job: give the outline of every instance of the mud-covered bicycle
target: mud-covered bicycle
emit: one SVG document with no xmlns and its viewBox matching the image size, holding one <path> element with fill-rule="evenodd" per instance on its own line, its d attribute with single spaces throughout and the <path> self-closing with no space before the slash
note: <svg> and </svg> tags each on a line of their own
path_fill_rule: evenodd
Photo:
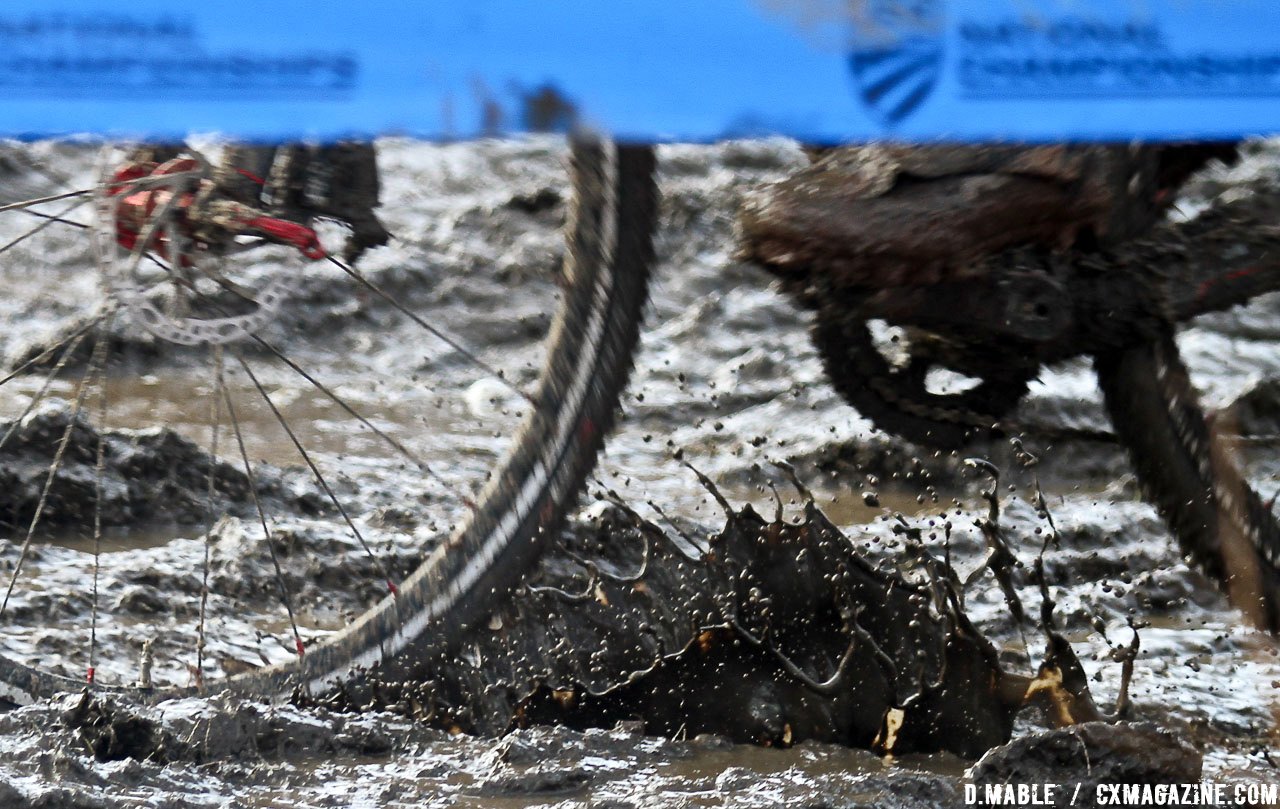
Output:
<svg viewBox="0 0 1280 809">
<path fill-rule="evenodd" d="M 744 214 L 745 254 L 769 267 L 816 316 L 813 337 L 831 381 L 849 402 L 882 427 L 926 446 L 954 449 L 973 436 L 1011 431 L 1002 425 L 1043 367 L 1082 355 L 1092 358 L 1113 428 L 1132 456 L 1140 482 L 1191 559 L 1228 590 L 1232 601 L 1255 626 L 1280 630 L 1280 529 L 1270 507 L 1248 486 L 1231 457 L 1229 427 L 1206 417 L 1175 341 L 1176 325 L 1206 313 L 1230 308 L 1276 288 L 1278 200 L 1272 190 L 1250 193 L 1177 222 L 1160 220 L 1191 173 L 1213 161 L 1235 158 L 1231 143 L 1111 146 L 871 148 L 828 156 L 772 190 Z M 914 330 L 893 347 L 893 360 L 877 348 L 867 324 L 873 321 Z M 939 369 L 957 373 L 969 383 L 962 390 L 932 391 L 926 381 Z"/>
<path fill-rule="evenodd" d="M 235 146 L 160 146 L 149 159 L 128 148 L 107 159 L 86 158 L 93 151 L 40 141 L 7 153 L 4 214 L 14 216 L 2 251 L 67 275 L 25 272 L 49 285 L 53 300 L 89 307 L 82 320 L 64 319 L 53 335 L 29 340 L 4 382 L 26 385 L 7 407 L 12 419 L 5 435 L 40 459 L 38 474 L 16 481 L 4 608 L 11 644 L 21 647 L 0 657 L 4 696 L 15 702 L 83 686 L 135 688 L 132 662 L 97 660 L 96 632 L 107 631 L 106 608 L 97 599 L 104 540 L 110 539 L 101 504 L 114 484 L 104 472 L 128 456 L 105 439 L 111 402 L 110 365 L 194 345 L 194 355 L 210 358 L 199 384 L 182 378 L 175 397 L 209 409 L 207 451 L 195 465 L 207 481 L 207 506 L 174 535 L 204 531 L 192 551 L 207 564 L 219 534 L 209 528 L 230 490 L 239 488 L 245 522 L 260 532 L 276 574 L 288 642 L 259 652 L 263 665 L 243 673 L 223 665 L 220 677 L 206 653 L 205 601 L 222 595 L 208 587 L 207 567 L 193 569 L 192 585 L 174 614 L 184 619 L 178 631 L 146 630 L 150 661 L 140 687 L 153 696 L 226 688 L 280 695 L 297 689 L 320 690 L 374 667 L 392 667 L 453 643 L 516 584 L 572 504 L 614 419 L 634 351 L 650 265 L 656 210 L 653 137 L 611 141 L 578 134 L 570 142 L 571 200 L 562 268 L 542 279 L 542 308 L 559 296 L 554 322 L 525 324 L 544 335 L 544 356 L 483 357 L 467 333 L 445 328 L 447 319 L 416 305 L 432 302 L 417 285 L 433 278 L 414 250 L 429 240 L 421 235 L 431 205 L 404 182 L 382 199 L 388 229 L 402 239 L 370 267 L 331 254 L 323 219 L 337 219 L 373 245 L 380 238 L 361 207 L 333 203 L 343 182 L 342 161 L 323 148 L 287 147 L 255 165 L 214 156 Z M 1144 251 L 1161 249 L 1136 238 L 1065 254 L 1050 249 L 976 256 L 992 265 L 970 275 L 850 291 L 807 284 L 840 304 L 819 314 L 817 335 L 835 380 L 857 405 L 874 409 L 859 380 L 896 383 L 881 390 L 908 419 L 918 419 L 916 438 L 969 434 L 982 397 L 1007 409 L 1040 365 L 1074 356 L 1093 355 L 1120 435 L 1134 450 L 1141 474 L 1189 552 L 1218 578 L 1231 584 L 1236 601 L 1259 624 L 1275 628 L 1278 534 L 1269 511 L 1234 469 L 1201 415 L 1172 342 L 1172 325 L 1201 312 L 1227 308 L 1276 287 L 1274 199 L 1263 195 L 1202 214 L 1186 224 L 1160 224 L 1186 249 L 1166 258 L 1175 271 L 1142 272 Z M 258 402 L 259 425 L 284 434 L 286 449 L 297 454 L 312 492 L 297 501 L 333 530 L 347 536 L 367 559 L 357 578 L 386 594 L 358 618 L 338 620 L 318 643 L 304 642 L 267 507 L 282 502 L 285 488 L 253 464 L 244 438 L 248 401 Z M 337 304 L 376 299 L 383 312 L 369 315 L 375 336 L 388 312 L 419 330 L 445 356 L 377 369 L 378 382 L 358 392 L 315 377 L 302 361 L 309 345 L 327 338 L 325 322 L 295 316 L 282 304 L 290 295 Z M 70 523 L 87 536 L 75 597 L 93 599 L 77 653 L 42 648 L 38 631 L 19 634 L 6 609 L 56 621 L 57 607 L 32 580 L 33 556 L 64 558 L 45 550 L 52 506 L 74 501 L 83 505 Z M 437 514 L 438 527 L 431 534 L 378 526 L 345 504 L 359 489 L 328 464 L 361 469 L 376 478 L 379 463 L 414 469 L 419 486 L 404 495 L 410 508 Z M 866 347 L 863 324 L 870 320 L 921 328 L 919 361 L 894 369 Z M 911 400 L 932 365 L 949 365 L 982 381 L 958 408 Z M 265 371 L 301 377 L 316 391 L 312 413 L 292 418 Z M 513 209 L 534 217 L 554 208 L 558 198 L 544 188 L 497 196 L 487 211 Z M 508 445 L 475 447 L 473 430 L 453 429 L 479 412 L 507 410 L 509 418 L 484 428 L 512 437 Z M 307 449 L 324 431 L 303 434 L 300 425 L 339 418 L 361 441 Z M 427 559 L 396 575 L 375 550 L 437 543 Z M 378 144 L 385 185 L 416 158 L 404 142 Z M 577 111 L 553 90 L 527 94 L 570 126 Z M 386 413 L 397 409 L 447 415 L 393 430 Z M 1017 380 L 982 364 L 982 358 L 1018 354 Z M 60 418 L 41 409 L 50 391 L 66 393 Z M 492 299 L 514 304 L 503 284 L 514 279 L 492 279 Z M 308 168 L 294 174 L 284 156 L 304 155 Z M 93 203 L 93 221 L 74 219 L 77 207 Z M 58 233 L 91 234 L 71 248 Z M 443 396 L 432 377 L 457 386 Z M 8 313 L 10 324 L 21 324 L 21 306 Z M 400 207 L 417 210 L 396 226 Z M 246 619 L 239 632 L 263 632 Z"/>
<path fill-rule="evenodd" d="M 1093 252 L 1006 251 L 960 277 L 924 284 L 813 290 L 808 293 L 855 304 L 821 307 L 814 335 L 827 352 L 828 372 L 852 402 L 918 442 L 948 446 L 998 421 L 1003 412 L 981 413 L 977 403 L 992 402 L 990 391 L 935 396 L 916 389 L 917 403 L 889 402 L 881 412 L 865 401 L 885 380 L 911 392 L 895 375 L 920 376 L 928 365 L 949 365 L 980 376 L 971 357 L 988 357 L 1006 374 L 1010 344 L 1022 363 L 1015 373 L 1081 355 L 1094 355 L 1113 422 L 1187 553 L 1220 581 L 1240 581 L 1252 569 L 1256 578 L 1231 590 L 1254 622 L 1270 627 L 1275 621 L 1275 528 L 1269 512 L 1232 466 L 1197 406 L 1169 328 L 1174 322 L 1243 302 L 1276 286 L 1274 198 L 1261 194 L 1207 211 L 1188 223 L 1158 225 L 1156 233 Z M 199 688 L 229 687 L 261 693 L 323 688 L 358 670 L 448 644 L 485 617 L 498 597 L 517 583 L 576 496 L 611 424 L 631 361 L 643 306 L 656 210 L 653 149 L 578 137 L 573 146 L 575 209 L 568 223 L 563 310 L 549 334 L 548 359 L 528 418 L 502 470 L 477 494 L 462 528 L 413 574 L 400 581 L 386 580 L 391 593 L 357 622 L 323 642 L 300 649 L 296 659 L 215 683 L 198 661 Z M 193 234 L 212 232 L 212 216 L 174 205 L 165 216 L 158 183 L 186 182 L 193 188 L 213 169 L 182 153 L 164 163 L 127 161 L 99 185 L 98 256 L 116 250 L 136 264 L 122 280 L 107 276 L 106 309 L 10 374 L 50 380 L 66 367 L 73 341 L 97 340 L 74 394 L 80 408 L 105 365 L 103 339 L 94 335 L 105 317 L 134 318 L 135 328 L 173 345 L 206 344 L 209 353 L 237 359 L 276 417 L 281 416 L 236 343 L 241 342 L 300 374 L 308 373 L 263 336 L 263 327 L 279 318 L 271 294 L 258 297 L 228 268 L 268 226 L 289 252 L 317 250 L 310 236 L 297 237 L 312 221 L 300 203 L 289 217 L 242 227 L 236 246 Z M 859 365 L 880 355 L 859 350 L 863 323 L 875 319 L 916 328 L 917 340 L 952 338 L 950 350 L 916 349 L 911 370 Z M 31 695 L 78 687 L 80 678 L 61 677 L 6 660 L 7 681 Z M 364 539 L 326 477 L 298 442 L 298 448 L 333 507 L 329 517 Z M 42 528 L 39 500 L 16 526 L 27 530 L 9 584 L 18 582 L 25 554 Z M 345 260 L 323 253 L 357 287 L 378 295 L 378 286 Z M 394 438 L 372 429 L 393 452 L 430 467 Z M 128 284 L 147 259 L 161 282 Z M 213 393 L 225 402 L 226 419 L 235 419 L 236 406 L 223 380 Z M 883 415 L 884 410 L 919 420 L 904 428 Z M 931 411 L 944 420 L 911 431 Z M 231 175 L 252 174 L 231 156 Z M 252 310 L 232 316 L 225 309 L 236 302 Z M 344 414 L 356 421 L 366 418 L 348 403 Z M 226 195 L 204 178 L 206 196 Z M 265 540 L 272 541 L 265 514 L 259 513 Z M 68 440 L 76 422 L 71 419 L 59 440 Z M 32 396 L 21 415 L 27 416 L 40 397 Z M 61 471 L 55 458 L 46 485 Z M 821 286 L 822 276 L 815 272 L 806 282 Z M 217 254 L 217 270 L 201 268 Z"/>
</svg>

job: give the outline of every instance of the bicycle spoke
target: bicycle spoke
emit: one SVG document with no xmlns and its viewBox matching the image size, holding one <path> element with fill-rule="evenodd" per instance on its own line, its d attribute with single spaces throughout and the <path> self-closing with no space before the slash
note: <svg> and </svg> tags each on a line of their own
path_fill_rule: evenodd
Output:
<svg viewBox="0 0 1280 809">
<path fill-rule="evenodd" d="M 101 331 L 95 336 L 95 343 L 90 362 L 77 387 L 75 403 L 57 448 L 20 551 L 19 558 L 11 575 L 3 601 L 0 605 L 0 618 L 4 615 L 18 577 L 29 552 L 31 543 L 47 503 L 49 493 L 64 456 L 77 420 L 82 409 L 88 389 L 88 380 L 95 374 L 105 355 L 105 342 Z"/>
<path fill-rule="evenodd" d="M 27 215 L 50 221 L 68 225 L 81 230 L 86 230 L 92 227 L 88 224 L 66 219 L 59 216 L 52 215 L 30 210 L 23 210 Z"/>
<path fill-rule="evenodd" d="M 98 401 L 98 431 L 95 462 L 95 500 L 93 534 L 93 561 L 91 605 L 91 630 L 87 672 L 86 677 L 87 684 L 92 687 L 95 682 L 97 647 L 97 631 L 99 612 L 99 590 L 102 532 L 102 510 L 104 490 L 103 480 L 105 471 L 105 441 L 108 404 L 105 362 L 97 377 Z"/>
<path fill-rule="evenodd" d="M 1 205 L 0 206 L 0 213 L 13 210 L 20 210 L 41 204 L 76 197 L 92 195 L 92 189 L 83 189 L 68 192 Z"/>
<path fill-rule="evenodd" d="M 320 471 L 264 388 L 241 355 L 236 352 L 235 357 L 293 444 L 319 484 L 323 489 L 364 551 L 380 570 L 390 593 L 394 596 L 399 591 L 383 561 L 375 555 Z"/>
<path fill-rule="evenodd" d="M 72 340 L 79 340 L 91 329 L 100 323 L 107 315 L 106 311 L 93 318 L 34 357 L 26 361 L 0 379 L 0 387 L 23 373 L 29 368 L 48 359 L 57 351 Z"/>
<path fill-rule="evenodd" d="M 207 489 L 207 498 L 209 517 L 209 527 L 205 534 L 202 568 L 197 643 L 197 659 L 195 673 L 196 687 L 203 688 L 203 678 L 204 653 L 206 645 L 206 621 L 209 590 L 209 576 L 215 507 L 215 479 L 222 408 L 222 398 L 225 394 L 225 382 L 223 372 L 223 354 L 221 345 L 210 346 L 214 367 L 214 394 L 210 403 L 211 421 L 210 456 Z"/>
<path fill-rule="evenodd" d="M 507 379 L 504 375 L 480 359 L 475 353 L 461 345 L 458 341 L 430 324 L 345 262 L 329 255 L 328 260 L 358 282 L 382 298 L 418 325 L 456 350 L 477 368 L 496 378 L 507 388 L 531 404 L 537 404 L 532 396 L 524 392 Z"/>
<path fill-rule="evenodd" d="M 143 257 L 151 256 L 150 246 L 160 233 L 162 229 L 169 228 L 172 223 L 169 215 L 178 208 L 182 200 L 182 195 L 175 192 L 161 203 L 157 210 L 151 213 L 149 219 L 137 237 L 135 245 L 130 253 L 131 261 L 129 271 L 133 272 Z M 118 201 L 113 201 L 113 205 L 118 205 Z"/>
<path fill-rule="evenodd" d="M 11 437 L 26 418 L 44 398 L 55 379 L 84 338 L 84 334 L 79 334 L 66 348 L 55 365 L 47 373 L 40 388 L 27 404 L 21 414 L 11 422 L 3 437 L 0 437 L 0 450 L 4 447 Z"/>
<path fill-rule="evenodd" d="M 117 196 L 128 190 L 148 189 L 157 187 L 164 188 L 175 185 L 177 180 L 193 177 L 199 178 L 204 175 L 201 169 L 191 169 L 163 174 L 152 174 L 126 179 L 112 179 L 104 183 L 112 188 L 117 189 L 113 195 Z"/>
<path fill-rule="evenodd" d="M 47 219 L 37 226 L 10 241 L 6 244 L 0 247 L 0 255 L 12 248 L 29 238 L 39 233 L 58 221 L 62 217 L 71 212 L 86 204 L 90 200 L 79 200 L 60 212 L 56 215 Z"/>
<path fill-rule="evenodd" d="M 300 663 L 305 653 L 305 649 L 299 633 L 288 587 L 284 577 L 275 545 L 257 490 L 256 479 L 244 443 L 239 421 L 229 392 L 223 384 L 222 391 L 224 400 L 247 478 L 249 490 L 264 533 L 280 590 L 282 601 L 288 615 L 295 643 L 295 647 Z"/>
<path fill-rule="evenodd" d="M 253 339 L 283 362 L 352 417 L 358 421 L 426 474 L 439 483 L 446 486 L 451 485 L 401 443 L 377 427 L 329 388 L 315 378 L 280 350 L 257 335 L 253 335 Z M 472 505 L 468 497 L 468 505 Z"/>
<path fill-rule="evenodd" d="M 403 457 L 441 485 L 451 485 L 427 464 L 401 443 L 379 428 L 331 389 L 315 378 L 278 348 L 256 334 L 251 334 L 252 339 L 276 357 L 337 405 L 350 416 L 367 428 Z M 209 297 L 192 286 L 190 290 L 211 306 L 215 313 L 226 315 L 226 310 L 212 302 Z M 230 286 L 215 278 L 219 284 L 233 293 L 252 300 L 241 291 Z M 465 504 L 472 508 L 475 503 L 468 497 L 464 497 Z"/>
</svg>

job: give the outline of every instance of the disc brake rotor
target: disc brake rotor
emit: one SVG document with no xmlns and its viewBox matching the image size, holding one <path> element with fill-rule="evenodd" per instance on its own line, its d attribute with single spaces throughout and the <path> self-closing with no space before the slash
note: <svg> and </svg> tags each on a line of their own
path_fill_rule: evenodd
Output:
<svg viewBox="0 0 1280 809">
<path fill-rule="evenodd" d="M 217 266 L 228 254 L 247 248 L 234 240 L 236 236 L 248 234 L 293 245 L 312 261 L 325 255 L 312 231 L 303 225 L 270 218 L 241 204 L 219 199 L 212 165 L 195 150 L 184 150 L 179 157 L 160 163 L 129 159 L 127 151 L 107 149 L 93 194 L 95 215 L 91 233 L 96 260 L 108 300 L 144 330 L 162 340 L 183 345 L 226 344 L 248 339 L 276 317 L 296 282 L 291 273 L 275 274 L 256 289 L 225 279 Z M 230 306 L 217 300 L 219 291 L 231 291 L 241 312 L 229 313 Z"/>
</svg>

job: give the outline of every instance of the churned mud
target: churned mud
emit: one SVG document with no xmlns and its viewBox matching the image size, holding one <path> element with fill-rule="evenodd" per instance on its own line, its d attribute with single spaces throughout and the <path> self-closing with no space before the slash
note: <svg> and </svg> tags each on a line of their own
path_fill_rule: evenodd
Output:
<svg viewBox="0 0 1280 809">
<path fill-rule="evenodd" d="M 875 432 L 826 385 L 800 313 L 760 270 L 734 260 L 733 219 L 746 192 L 807 163 L 795 143 L 770 141 L 662 149 L 663 228 L 657 240 L 660 267 L 625 414 L 580 511 L 520 592 L 449 661 L 426 661 L 412 683 L 372 683 L 297 706 L 215 696 L 145 705 L 125 694 L 66 697 L 0 714 L 0 795 L 16 806 L 956 806 L 967 782 L 1276 780 L 1277 643 L 1246 628 L 1212 585 L 1186 565 L 1152 508 L 1141 502 L 1083 362 L 1045 371 L 1016 417 L 1027 428 L 1020 441 L 933 454 Z M 4 623 L 4 654 L 81 677 L 95 608 L 89 591 L 98 437 L 105 442 L 96 660 L 103 682 L 192 683 L 199 602 L 208 589 L 205 677 L 289 659 L 294 644 L 251 491 L 263 502 L 304 643 L 314 643 L 375 601 L 444 537 L 463 506 L 436 507 L 451 489 L 475 489 L 504 442 L 519 404 L 377 295 L 355 292 L 333 267 L 309 267 L 267 339 L 359 403 L 378 404 L 377 426 L 416 448 L 451 447 L 456 475 L 443 481 L 419 476 L 288 370 L 263 366 L 262 379 L 321 464 L 340 470 L 331 483 L 373 554 L 354 539 L 265 409 L 245 407 L 253 483 L 226 436 L 216 459 L 209 453 L 211 371 L 199 351 L 169 352 L 118 324 L 106 426 L 89 406 L 76 424 Z M 387 143 L 389 192 L 421 196 L 416 213 L 383 217 L 399 240 L 361 265 L 392 296 L 421 307 L 520 385 L 532 381 L 554 298 L 564 204 L 563 145 L 553 140 L 433 146 Z M 1280 302 L 1273 296 L 1188 328 L 1181 344 L 1209 404 L 1236 414 L 1253 483 L 1267 497 L 1278 487 Z M 29 413 L 0 452 L 0 570 L 15 565 L 52 455 L 69 422 L 74 383 L 88 356 L 77 356 L 58 379 L 55 398 Z M 2 269 L 17 292 L 0 303 L 7 357 L 30 357 L 84 321 L 85 309 L 47 291 L 59 281 Z M 1213 197 L 1276 181 L 1280 150 L 1259 145 L 1240 166 L 1199 179 L 1176 215 L 1189 216 Z M 1133 657 L 1125 724 L 1054 725 L 1111 714 L 1120 698 L 1126 657 Z M 5 398 L 4 431 L 40 385 L 36 377 Z M 442 381 L 438 390 L 379 388 L 416 374 Z M 68 275 L 67 288 L 91 300 L 94 284 Z M 33 189 L 45 181 L 18 166 L 7 169 Z M 231 383 L 238 402 L 253 398 L 245 380 Z M 1046 632 L 1042 580 L 1054 609 Z M 66 267 L 85 258 L 69 240 Z"/>
<path fill-rule="evenodd" d="M 718 733 L 740 741 L 780 747 L 812 739 L 900 753 L 949 751 L 970 758 L 1007 739 L 1027 682 L 1001 670 L 995 648 L 984 641 L 962 610 L 956 573 L 916 543 L 878 560 L 862 551 L 810 502 L 799 521 L 763 518 L 752 509 L 731 510 L 723 528 L 701 539 L 673 537 L 624 508 L 605 515 L 593 531 L 573 534 L 455 658 L 424 665 L 405 682 L 358 684 L 323 700 L 331 706 L 393 705 L 435 722 L 494 734 L 515 725 L 559 722 L 585 727 L 640 720 L 647 731 L 666 736 Z"/>
</svg>

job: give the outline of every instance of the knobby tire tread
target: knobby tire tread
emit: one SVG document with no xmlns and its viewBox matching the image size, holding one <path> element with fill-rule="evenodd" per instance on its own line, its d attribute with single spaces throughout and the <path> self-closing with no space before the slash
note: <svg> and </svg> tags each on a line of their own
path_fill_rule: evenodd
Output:
<svg viewBox="0 0 1280 809">
<path fill-rule="evenodd" d="M 1155 340 L 1095 356 L 1094 365 L 1114 429 L 1129 453 L 1142 489 L 1168 524 L 1185 555 L 1226 590 L 1231 601 L 1255 625 L 1273 632 L 1280 631 L 1280 525 L 1235 465 L 1230 449 L 1205 418 L 1170 328 Z"/>
<path fill-rule="evenodd" d="M 924 393 L 919 399 L 895 381 L 895 370 L 877 351 L 867 324 L 834 301 L 819 305 L 811 330 L 811 339 L 820 357 L 826 377 L 843 399 L 878 428 L 924 446 L 941 449 L 957 449 L 977 438 L 995 431 L 999 422 L 1021 399 L 1037 369 L 1009 369 L 1007 376 L 984 378 L 974 389 L 950 394 Z"/>
</svg>

